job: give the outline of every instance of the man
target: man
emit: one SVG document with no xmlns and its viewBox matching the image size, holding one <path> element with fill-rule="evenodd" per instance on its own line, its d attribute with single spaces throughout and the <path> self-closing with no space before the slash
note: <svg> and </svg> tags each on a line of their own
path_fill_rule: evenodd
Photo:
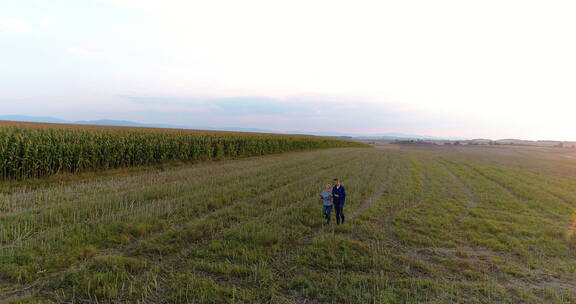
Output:
<svg viewBox="0 0 576 304">
<path fill-rule="evenodd" d="M 345 202 L 346 193 L 345 192 L 344 186 L 342 186 L 339 179 L 335 177 L 334 182 L 335 185 L 332 190 L 333 198 L 333 202 L 336 214 L 336 220 L 337 224 L 344 223 L 345 216 L 344 215 L 343 210 Z"/>
</svg>

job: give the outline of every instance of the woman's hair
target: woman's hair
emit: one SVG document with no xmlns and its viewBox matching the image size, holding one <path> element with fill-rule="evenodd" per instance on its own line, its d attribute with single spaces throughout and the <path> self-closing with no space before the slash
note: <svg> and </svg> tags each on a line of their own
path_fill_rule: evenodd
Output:
<svg viewBox="0 0 576 304">
<path fill-rule="evenodd" d="M 332 185 L 330 184 L 326 184 L 326 187 L 332 187 Z"/>
</svg>

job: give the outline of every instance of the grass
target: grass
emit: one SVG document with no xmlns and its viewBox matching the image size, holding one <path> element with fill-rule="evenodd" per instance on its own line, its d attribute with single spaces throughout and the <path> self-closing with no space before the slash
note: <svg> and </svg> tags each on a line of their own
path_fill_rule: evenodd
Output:
<svg viewBox="0 0 576 304">
<path fill-rule="evenodd" d="M 65 183 L 47 182 L 40 187 L 12 187 L 10 193 L 0 194 L 0 297 L 9 303 L 119 303 L 465 303 L 576 303 L 576 238 L 573 227 L 576 204 L 576 177 L 567 165 L 568 160 L 529 155 L 510 163 L 508 156 L 488 153 L 447 152 L 430 150 L 340 148 L 319 151 L 274 155 L 228 161 L 102 175 L 94 179 L 77 178 Z M 340 226 L 323 224 L 318 193 L 334 177 L 340 177 L 347 188 L 346 223 Z"/>
</svg>

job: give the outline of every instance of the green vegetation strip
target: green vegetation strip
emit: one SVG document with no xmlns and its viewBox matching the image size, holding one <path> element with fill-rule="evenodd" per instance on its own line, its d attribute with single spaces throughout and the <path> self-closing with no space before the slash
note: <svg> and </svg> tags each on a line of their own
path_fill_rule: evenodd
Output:
<svg viewBox="0 0 576 304">
<path fill-rule="evenodd" d="M 0 126 L 0 179 L 23 179 L 33 177 L 42 177 L 65 172 L 77 173 L 77 172 L 160 164 L 172 161 L 190 162 L 228 159 L 292 151 L 298 151 L 337 147 L 359 147 L 367 145 L 356 142 L 310 136 L 223 132 L 204 132 L 181 130 L 123 128 L 72 128 L 44 127 L 40 124 L 36 127 L 8 126 Z"/>
</svg>

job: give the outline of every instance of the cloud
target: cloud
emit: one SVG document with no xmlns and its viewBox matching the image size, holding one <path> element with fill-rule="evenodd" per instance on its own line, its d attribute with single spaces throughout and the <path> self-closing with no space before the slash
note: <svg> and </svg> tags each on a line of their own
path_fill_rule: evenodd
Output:
<svg viewBox="0 0 576 304">
<path fill-rule="evenodd" d="M 13 32 L 29 32 L 31 31 L 33 27 L 32 23 L 24 19 L 16 18 L 0 18 L 0 30 L 3 30 Z"/>
</svg>

